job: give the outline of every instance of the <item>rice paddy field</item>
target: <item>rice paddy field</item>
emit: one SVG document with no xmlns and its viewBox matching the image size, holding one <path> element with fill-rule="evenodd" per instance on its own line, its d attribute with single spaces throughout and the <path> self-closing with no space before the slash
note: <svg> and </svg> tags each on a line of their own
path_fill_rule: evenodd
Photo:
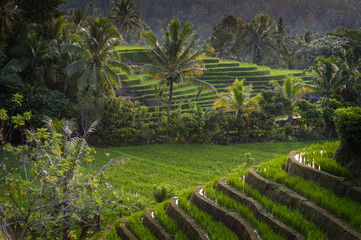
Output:
<svg viewBox="0 0 361 240">
<path fill-rule="evenodd" d="M 175 189 L 175 194 L 179 193 L 183 189 L 194 187 L 206 183 L 214 178 L 224 176 L 230 173 L 234 170 L 245 164 L 245 154 L 250 153 L 255 160 L 255 164 L 271 160 L 276 157 L 283 156 L 293 150 L 306 147 L 315 142 L 283 142 L 281 143 L 259 143 L 232 145 L 223 146 L 202 144 L 184 145 L 175 144 L 165 145 L 132 146 L 126 147 L 102 148 L 96 149 L 96 153 L 94 157 L 95 170 L 99 169 L 110 160 L 113 159 L 111 167 L 104 171 L 104 181 L 113 186 L 113 188 L 125 195 L 143 199 L 144 207 L 151 205 L 154 201 L 152 193 L 154 185 L 165 183 L 171 186 Z"/>
</svg>

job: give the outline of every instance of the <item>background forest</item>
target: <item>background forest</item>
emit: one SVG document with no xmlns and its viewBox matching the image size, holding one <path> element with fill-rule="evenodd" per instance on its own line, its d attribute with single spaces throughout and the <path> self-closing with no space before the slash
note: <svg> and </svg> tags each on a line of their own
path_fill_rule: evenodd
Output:
<svg viewBox="0 0 361 240">
<path fill-rule="evenodd" d="M 141 12 L 146 22 L 151 29 L 158 32 L 158 19 L 168 23 L 171 18 L 175 17 L 184 21 L 190 21 L 194 23 L 196 31 L 202 40 L 208 39 L 212 32 L 213 26 L 229 13 L 241 18 L 246 22 L 251 21 L 257 14 L 264 13 L 270 15 L 272 19 L 277 19 L 282 15 L 291 30 L 291 34 L 302 33 L 308 28 L 315 33 L 321 33 L 328 30 L 331 30 L 341 25 L 350 29 L 357 29 L 361 27 L 360 16 L 361 2 L 357 0 L 271 0 L 267 1 L 255 0 L 174 0 L 170 1 L 166 0 L 134 0 L 137 10 Z M 110 2 L 101 0 L 69 0 L 60 7 L 64 10 L 78 7 L 85 9 L 88 3 L 93 2 L 97 9 L 97 13 L 100 14 L 110 9 Z"/>
</svg>

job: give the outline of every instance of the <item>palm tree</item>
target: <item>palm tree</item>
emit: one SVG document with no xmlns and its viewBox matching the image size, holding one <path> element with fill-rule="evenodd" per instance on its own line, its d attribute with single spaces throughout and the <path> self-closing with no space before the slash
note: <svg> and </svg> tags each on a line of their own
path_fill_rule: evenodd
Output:
<svg viewBox="0 0 361 240">
<path fill-rule="evenodd" d="M 173 85 L 177 83 L 185 81 L 191 84 L 195 84 L 203 88 L 208 88 L 215 89 L 209 84 L 193 77 L 202 74 L 204 70 L 204 65 L 200 57 L 203 52 L 194 49 L 197 39 L 196 35 L 191 23 L 187 22 L 181 30 L 181 21 L 177 19 L 172 19 L 166 29 L 163 23 L 161 26 L 163 33 L 163 37 L 164 43 L 161 47 L 155 34 L 148 31 L 143 32 L 141 35 L 145 42 L 150 52 L 153 63 L 144 66 L 144 70 L 147 72 L 153 73 L 155 77 L 162 79 L 161 85 L 166 84 L 169 88 L 169 95 L 167 115 L 166 140 L 168 141 L 169 118 L 172 104 L 173 90 Z"/>
<path fill-rule="evenodd" d="M 131 74 L 129 68 L 123 63 L 119 62 L 119 55 L 113 49 L 116 44 L 120 43 L 121 37 L 117 29 L 105 18 L 91 18 L 85 33 L 86 37 L 85 41 L 82 46 L 76 43 L 72 44 L 65 44 L 62 46 L 61 53 L 64 54 L 68 53 L 76 59 L 66 67 L 65 70 L 68 76 L 67 82 L 67 86 L 81 93 L 91 85 L 94 85 L 96 90 L 104 92 L 110 90 L 114 91 L 114 87 L 120 87 L 120 79 L 119 77 L 110 66 L 119 68 L 127 74 Z"/>
<path fill-rule="evenodd" d="M 270 85 L 274 88 L 275 91 L 279 93 L 291 103 L 289 108 L 286 111 L 288 115 L 289 126 L 292 126 L 292 120 L 294 109 L 298 101 L 306 94 L 312 91 L 312 86 L 310 85 L 306 85 L 301 79 L 297 78 L 293 78 L 290 74 L 285 80 L 282 87 L 277 80 L 270 81 Z"/>
<path fill-rule="evenodd" d="M 16 6 L 15 1 L 9 0 L 0 0 L 0 29 L 1 37 L 4 38 L 4 36 L 5 32 L 11 28 L 12 23 L 16 21 Z"/>
<path fill-rule="evenodd" d="M 143 30 L 144 22 L 144 21 L 140 12 L 136 11 L 134 11 L 135 4 L 130 0 L 117 0 L 112 3 L 111 14 L 110 18 L 111 18 L 113 23 L 119 28 L 121 32 L 124 32 L 129 33 L 127 32 L 139 33 Z"/>
<path fill-rule="evenodd" d="M 356 100 L 359 96 L 358 91 L 360 91 L 361 85 L 361 75 L 359 71 L 359 67 L 361 66 L 361 63 L 359 59 L 357 62 L 354 62 L 354 52 L 352 48 L 351 48 L 346 51 L 347 50 L 343 49 L 342 54 L 342 59 L 340 62 L 340 68 L 342 76 L 342 79 L 343 83 L 340 90 L 341 94 L 345 101 L 351 101 Z"/>
<path fill-rule="evenodd" d="M 319 57 L 316 59 L 317 63 L 310 69 L 317 75 L 314 79 L 314 85 L 316 90 L 321 94 L 327 96 L 327 107 L 329 107 L 329 100 L 331 95 L 336 92 L 341 85 L 343 81 L 342 80 L 342 72 L 338 66 L 338 59 L 334 56 L 328 57 L 330 58 Z"/>
<path fill-rule="evenodd" d="M 245 34 L 244 45 L 239 52 L 243 55 L 249 55 L 251 58 L 253 63 L 258 64 L 260 63 L 262 59 L 266 56 L 271 56 L 276 53 L 277 47 L 274 40 L 278 37 L 278 33 L 273 26 L 274 22 L 267 14 L 262 14 L 257 16 L 253 21 L 245 25 L 244 32 Z"/>
<path fill-rule="evenodd" d="M 22 83 L 22 79 L 19 75 L 19 71 L 20 73 L 22 69 L 22 67 L 21 63 L 18 60 L 14 59 L 9 59 L 2 48 L 0 48 L 0 86 L 9 85 L 13 85 Z"/>
<path fill-rule="evenodd" d="M 245 113 L 259 110 L 259 106 L 258 103 L 260 99 L 260 94 L 255 95 L 257 96 L 252 97 L 253 85 L 244 86 L 245 79 L 241 80 L 235 79 L 234 83 L 227 89 L 229 91 L 218 94 L 218 98 L 214 104 L 214 108 L 224 107 L 227 112 L 235 112 L 235 123 L 242 117 L 244 117 L 246 125 L 246 130 L 248 129 L 247 118 L 243 114 Z M 240 128 L 239 131 L 240 134 Z"/>
</svg>

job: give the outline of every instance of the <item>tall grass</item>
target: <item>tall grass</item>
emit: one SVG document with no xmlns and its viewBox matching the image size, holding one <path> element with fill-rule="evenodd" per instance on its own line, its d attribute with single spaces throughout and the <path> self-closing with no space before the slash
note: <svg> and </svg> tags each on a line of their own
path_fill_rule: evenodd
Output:
<svg viewBox="0 0 361 240">
<path fill-rule="evenodd" d="M 248 195 L 256 200 L 261 203 L 266 210 L 270 212 L 278 219 L 283 222 L 290 227 L 294 229 L 304 235 L 307 239 L 312 240 L 324 240 L 328 239 L 326 235 L 313 223 L 306 220 L 302 214 L 296 209 L 291 209 L 286 206 L 274 202 L 265 196 L 261 195 L 261 193 L 247 184 L 242 181 L 247 171 L 245 170 L 238 173 L 232 174 L 227 177 L 227 183 L 232 186 L 239 190 L 244 191 Z"/>
<path fill-rule="evenodd" d="M 215 186 L 217 185 L 218 179 L 212 181 L 205 185 L 204 190 L 207 197 L 230 210 L 234 210 L 250 222 L 253 226 L 257 228 L 262 239 L 268 240 L 278 240 L 285 239 L 284 237 L 274 232 L 271 227 L 264 223 L 257 220 L 252 211 L 247 207 L 241 204 L 235 200 L 226 195 L 221 192 L 215 190 Z"/>
<path fill-rule="evenodd" d="M 154 207 L 153 211 L 155 219 L 166 229 L 168 233 L 174 235 L 176 240 L 188 240 L 187 236 L 185 235 L 183 231 L 180 230 L 174 220 L 166 215 L 166 208 L 169 204 L 169 200 L 166 200 Z"/>
<path fill-rule="evenodd" d="M 334 155 L 341 141 L 330 141 L 323 144 L 314 144 L 308 147 L 304 148 L 298 151 L 301 157 L 302 155 L 302 163 L 317 168 L 319 167 L 321 170 L 337 176 L 345 177 L 351 180 L 352 176 L 350 171 L 346 168 L 342 166 L 337 162 L 333 158 Z"/>
<path fill-rule="evenodd" d="M 222 223 L 213 219 L 210 215 L 198 209 L 196 206 L 189 202 L 191 196 L 194 189 L 192 189 L 185 191 L 179 196 L 178 200 L 180 207 L 186 211 L 198 224 L 202 226 L 205 230 L 210 238 L 210 239 L 215 240 L 225 240 L 223 239 L 232 240 L 237 240 L 238 238 L 234 232 L 233 232 Z"/>
<path fill-rule="evenodd" d="M 266 177 L 274 180 L 280 183 L 282 183 L 308 198 L 350 224 L 353 227 L 359 231 L 361 231 L 361 205 L 356 202 L 344 197 L 340 197 L 336 196 L 333 192 L 320 186 L 316 183 L 311 181 L 306 181 L 302 178 L 294 176 L 290 176 L 285 172 L 283 170 L 287 157 L 281 157 L 277 158 L 270 162 L 260 164 L 258 169 L 262 175 Z"/>
</svg>

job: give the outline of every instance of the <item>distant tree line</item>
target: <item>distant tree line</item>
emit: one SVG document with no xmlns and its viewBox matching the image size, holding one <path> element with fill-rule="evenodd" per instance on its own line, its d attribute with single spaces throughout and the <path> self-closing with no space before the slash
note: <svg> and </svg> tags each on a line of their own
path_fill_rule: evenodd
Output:
<svg viewBox="0 0 361 240">
<path fill-rule="evenodd" d="M 158 26 L 158 19 L 168 23 L 171 18 L 175 17 L 184 21 L 190 21 L 195 24 L 195 28 L 201 39 L 206 39 L 210 36 L 213 26 L 225 16 L 230 13 L 237 17 L 241 17 L 246 22 L 250 21 L 257 15 L 261 13 L 267 14 L 276 20 L 282 15 L 292 31 L 292 34 L 301 33 L 308 29 L 316 33 L 321 33 L 335 28 L 341 25 L 349 29 L 357 29 L 361 27 L 360 16 L 361 2 L 357 0 L 320 0 L 316 1 L 310 0 L 271 0 L 267 1 L 255 0 L 176 0 L 169 1 L 164 0 L 134 0 L 137 10 L 142 13 L 147 23 L 152 30 L 160 33 Z M 69 0 L 61 6 L 64 9 L 80 7 L 84 9 L 89 2 L 93 2 L 98 9 L 99 14 L 104 12 L 110 9 L 110 1 L 96 0 Z"/>
</svg>

